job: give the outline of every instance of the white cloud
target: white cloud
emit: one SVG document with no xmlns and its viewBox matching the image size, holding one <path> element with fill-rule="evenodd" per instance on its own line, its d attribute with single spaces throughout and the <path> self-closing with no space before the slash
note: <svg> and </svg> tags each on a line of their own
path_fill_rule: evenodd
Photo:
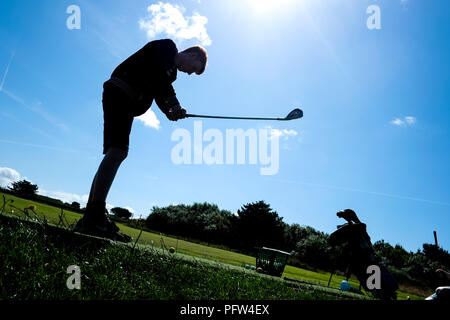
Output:
<svg viewBox="0 0 450 320">
<path fill-rule="evenodd" d="M 211 45 L 211 40 L 207 33 L 206 27 L 205 26 L 208 20 L 207 18 L 194 11 L 192 16 L 184 16 L 185 8 L 180 6 L 168 3 L 158 2 L 160 3 L 150 5 L 147 9 L 148 13 L 147 17 L 139 20 L 139 25 L 141 29 L 145 30 L 149 39 L 155 38 L 157 34 L 165 34 L 179 41 L 194 39 L 197 39 L 203 46 L 207 46 Z"/>
<path fill-rule="evenodd" d="M 38 194 L 49 197 L 53 198 L 58 199 L 64 202 L 71 203 L 75 201 L 81 204 L 81 206 L 85 206 L 88 200 L 89 195 L 88 194 L 82 195 L 75 194 L 62 191 L 50 191 L 42 189 L 38 189 Z"/>
<path fill-rule="evenodd" d="M 394 125 L 400 126 L 404 126 L 405 124 L 406 123 L 402 120 L 398 118 L 395 119 L 390 122 L 390 123 Z"/>
<path fill-rule="evenodd" d="M 274 129 L 269 126 L 266 128 L 270 129 L 270 139 L 274 138 L 275 137 L 283 137 L 285 141 L 286 140 L 290 137 L 293 137 L 298 135 L 298 132 L 292 129 L 281 129 L 283 130 L 278 129 Z"/>
<path fill-rule="evenodd" d="M 135 211 L 132 207 L 126 206 L 127 207 L 123 207 L 132 213 L 133 213 L 134 215 Z"/>
<path fill-rule="evenodd" d="M 157 118 L 155 113 L 150 109 L 147 112 L 140 116 L 135 119 L 137 119 L 143 122 L 145 126 L 148 126 L 154 128 L 158 130 L 160 129 L 160 122 Z"/>
<path fill-rule="evenodd" d="M 298 132 L 294 130 L 290 129 L 292 130 L 283 129 L 283 133 L 284 135 L 293 136 L 297 136 L 298 134 Z"/>
<path fill-rule="evenodd" d="M 4 167 L 0 167 L 0 186 L 5 188 L 6 187 L 10 186 L 11 183 L 16 181 L 20 180 L 20 173 L 15 170 L 11 168 Z"/>
<path fill-rule="evenodd" d="M 58 199 L 65 202 L 71 203 L 74 201 L 76 201 L 83 205 L 87 204 L 88 195 L 80 195 L 72 193 L 61 191 L 50 191 L 43 189 L 39 188 L 37 193 L 41 195 L 49 197 Z M 15 170 L 11 168 L 4 167 L 0 167 L 0 186 L 5 187 L 9 186 L 13 182 L 22 180 L 26 180 L 34 184 L 32 180 L 26 177 L 22 177 L 20 173 Z"/>
<path fill-rule="evenodd" d="M 405 116 L 405 120 L 407 124 L 411 125 L 415 123 L 416 122 L 416 118 L 411 116 L 407 116 L 406 118 Z"/>
<path fill-rule="evenodd" d="M 134 209 L 132 207 L 126 206 L 123 208 L 126 209 L 132 213 L 131 219 L 132 218 L 139 218 L 137 217 L 136 217 L 136 213 Z"/>
<path fill-rule="evenodd" d="M 412 116 L 405 116 L 403 120 L 399 118 L 393 119 L 395 120 L 390 121 L 390 124 L 398 126 L 410 126 L 415 124 L 416 122 L 416 118 Z"/>
<path fill-rule="evenodd" d="M 88 194 L 81 195 L 73 193 L 62 191 L 52 191 L 39 188 L 37 193 L 41 195 L 49 197 L 60 200 L 64 202 L 71 203 L 75 201 L 79 203 L 82 207 L 86 206 L 89 196 Z M 4 167 L 0 167 L 0 186 L 5 187 L 9 186 L 13 182 L 21 180 L 25 180 L 29 181 L 34 184 L 30 179 L 26 177 L 22 177 L 20 173 L 15 170 L 11 168 Z M 107 202 L 106 207 L 109 210 L 115 206 L 108 203 Z M 130 212 L 135 213 L 134 209 L 130 207 L 126 207 Z"/>
</svg>

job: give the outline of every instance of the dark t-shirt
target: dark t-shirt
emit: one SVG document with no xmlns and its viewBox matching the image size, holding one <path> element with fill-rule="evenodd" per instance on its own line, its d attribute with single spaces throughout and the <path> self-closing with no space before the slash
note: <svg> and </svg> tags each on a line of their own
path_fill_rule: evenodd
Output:
<svg viewBox="0 0 450 320">
<path fill-rule="evenodd" d="M 160 99 L 171 97 L 176 95 L 172 84 L 176 79 L 177 75 L 177 70 L 174 60 L 178 50 L 174 42 L 169 39 L 150 41 L 142 48 L 124 61 L 113 71 L 112 76 L 118 78 L 126 83 L 135 92 L 138 97 L 138 102 L 133 105 L 133 114 L 136 116 L 143 114 L 149 109 L 154 99 L 160 107 Z"/>
</svg>

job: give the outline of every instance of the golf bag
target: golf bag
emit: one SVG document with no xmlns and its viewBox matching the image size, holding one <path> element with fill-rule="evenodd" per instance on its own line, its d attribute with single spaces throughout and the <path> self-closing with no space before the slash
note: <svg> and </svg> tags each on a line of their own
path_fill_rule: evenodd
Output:
<svg viewBox="0 0 450 320">
<path fill-rule="evenodd" d="M 425 299 L 426 300 L 433 300 L 445 302 L 449 302 L 450 300 L 450 286 L 444 286 L 436 288 L 435 293 L 434 293 Z"/>
<path fill-rule="evenodd" d="M 356 223 L 348 220 L 348 223 L 338 226 L 337 230 L 331 234 L 329 240 L 330 244 L 334 246 L 343 244 L 347 244 L 348 269 L 346 275 L 347 279 L 353 273 L 359 281 L 361 286 L 367 291 L 372 293 L 376 297 L 385 300 L 396 300 L 396 292 L 398 285 L 394 278 L 375 254 L 372 245 L 369 235 L 367 233 L 365 224 L 360 222 Z M 367 268 L 372 265 L 376 265 L 380 268 L 381 278 L 381 284 L 380 289 L 369 289 L 367 285 L 367 281 L 371 274 L 367 272 Z"/>
</svg>

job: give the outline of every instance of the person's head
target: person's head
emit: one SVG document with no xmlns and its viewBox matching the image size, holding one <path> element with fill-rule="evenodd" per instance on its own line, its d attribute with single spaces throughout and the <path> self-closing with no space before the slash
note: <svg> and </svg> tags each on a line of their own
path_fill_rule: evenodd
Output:
<svg viewBox="0 0 450 320">
<path fill-rule="evenodd" d="M 194 73 L 198 75 L 203 73 L 207 65 L 207 51 L 203 47 L 199 46 L 193 46 L 182 51 L 178 53 L 175 59 L 176 66 L 178 70 L 189 74 Z"/>
</svg>

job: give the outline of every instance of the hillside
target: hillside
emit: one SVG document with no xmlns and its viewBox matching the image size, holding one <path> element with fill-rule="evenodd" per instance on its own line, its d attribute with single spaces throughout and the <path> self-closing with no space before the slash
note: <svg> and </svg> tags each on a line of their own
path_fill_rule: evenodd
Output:
<svg viewBox="0 0 450 320">
<path fill-rule="evenodd" d="M 172 247 L 176 248 L 177 255 L 204 261 L 216 261 L 227 265 L 227 267 L 236 267 L 240 270 L 245 270 L 242 266 L 249 265 L 255 265 L 256 260 L 255 257 L 249 256 L 226 250 L 191 242 L 186 241 L 163 235 L 138 230 L 118 223 L 121 231 L 137 239 L 140 248 L 149 248 L 153 250 Z M 3 210 L 8 215 L 24 216 L 26 211 L 33 218 L 33 211 L 23 209 L 34 205 L 37 216 L 34 218 L 41 221 L 45 220 L 52 224 L 68 227 L 74 224 L 81 216 L 77 213 L 66 211 L 44 204 L 34 202 L 9 195 L 5 195 L 6 203 Z M 287 265 L 282 276 L 307 282 L 324 285 L 328 284 L 330 274 L 326 272 L 317 272 Z M 409 293 L 398 291 L 398 299 L 404 299 L 408 295 L 413 299 L 423 299 L 423 296 L 415 295 L 410 289 Z M 337 288 L 343 279 L 341 275 L 334 275 L 329 287 Z M 354 279 L 350 279 L 351 286 L 358 287 L 359 283 Z M 0 199 L 4 196 L 0 193 Z"/>
</svg>

